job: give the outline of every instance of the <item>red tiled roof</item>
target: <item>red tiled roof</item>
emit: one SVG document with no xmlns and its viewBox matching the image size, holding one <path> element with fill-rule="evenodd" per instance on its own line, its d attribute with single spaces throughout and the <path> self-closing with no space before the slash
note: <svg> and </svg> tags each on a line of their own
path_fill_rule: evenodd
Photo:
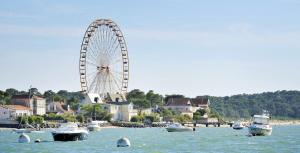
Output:
<svg viewBox="0 0 300 153">
<path fill-rule="evenodd" d="M 203 105 L 209 105 L 209 101 L 208 98 L 196 98 L 192 99 L 188 98 L 169 98 L 166 104 L 166 106 L 190 106 L 190 105 L 198 107 L 198 106 Z"/>
<path fill-rule="evenodd" d="M 52 102 L 54 106 L 55 105 L 56 106 L 56 110 L 47 110 L 50 112 L 61 112 L 62 113 L 67 112 L 73 113 L 74 112 L 71 108 L 68 112 L 67 108 L 67 105 L 63 104 L 65 103 L 59 102 Z"/>
<path fill-rule="evenodd" d="M 12 99 L 29 99 L 29 95 L 27 94 L 23 94 L 21 95 L 14 95 L 13 94 Z M 34 98 L 32 97 L 39 99 L 43 99 L 43 97 L 38 96 L 34 95 L 30 95 L 30 98 Z"/>
<path fill-rule="evenodd" d="M 209 103 L 209 102 L 208 98 L 202 98 L 198 97 L 198 98 L 191 99 L 191 102 L 193 106 L 206 105 L 210 104 Z"/>
<path fill-rule="evenodd" d="M 169 98 L 167 102 L 166 106 L 185 106 L 192 105 L 190 103 L 190 99 L 188 98 Z"/>
<path fill-rule="evenodd" d="M 30 110 L 30 108 L 20 105 L 0 105 L 0 107 L 7 108 L 7 109 L 20 110 Z"/>
</svg>

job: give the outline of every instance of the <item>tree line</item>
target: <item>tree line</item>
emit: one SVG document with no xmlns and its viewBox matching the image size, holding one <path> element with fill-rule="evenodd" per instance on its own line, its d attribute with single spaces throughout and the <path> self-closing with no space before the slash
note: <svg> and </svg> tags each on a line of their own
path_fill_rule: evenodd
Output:
<svg viewBox="0 0 300 153">
<path fill-rule="evenodd" d="M 255 94 L 241 94 L 237 95 L 220 97 L 206 95 L 201 97 L 207 97 L 210 101 L 210 110 L 223 117 L 232 118 L 248 118 L 254 114 L 258 114 L 262 113 L 262 110 L 268 110 L 273 117 L 280 118 L 285 118 L 300 119 L 300 91 L 289 91 L 284 90 L 280 91 L 272 92 L 267 92 Z M 4 91 L 0 91 L 0 104 L 10 104 L 10 99 L 12 95 L 29 93 L 39 95 L 45 97 L 47 102 L 56 101 L 62 101 L 71 106 L 72 110 L 77 110 L 80 104 L 80 102 L 85 96 L 80 92 L 69 92 L 66 90 L 59 90 L 57 93 L 51 90 L 47 90 L 42 95 L 36 88 L 32 88 L 28 91 L 19 91 L 15 89 L 11 88 Z M 132 102 L 137 109 L 149 108 L 158 107 L 165 105 L 169 98 L 182 98 L 186 96 L 180 94 L 166 95 L 162 95 L 151 90 L 147 92 L 142 91 L 138 89 L 134 89 L 127 93 L 126 97 L 129 102 Z M 176 113 L 169 110 L 160 109 L 160 114 L 165 115 L 176 115 Z M 196 116 L 200 114 L 203 112 L 197 112 Z"/>
</svg>

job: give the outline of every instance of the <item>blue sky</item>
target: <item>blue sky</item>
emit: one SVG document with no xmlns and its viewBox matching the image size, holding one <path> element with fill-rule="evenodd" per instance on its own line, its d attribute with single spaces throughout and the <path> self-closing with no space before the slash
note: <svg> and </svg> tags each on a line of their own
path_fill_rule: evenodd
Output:
<svg viewBox="0 0 300 153">
<path fill-rule="evenodd" d="M 125 36 L 128 47 L 130 62 L 130 73 L 129 90 L 137 88 L 146 91 L 151 89 L 162 94 L 183 94 L 191 97 L 199 95 L 213 95 L 220 96 L 244 93 L 257 93 L 266 91 L 287 90 L 300 90 L 300 19 L 300 0 L 277 0 L 267 1 L 254 0 L 246 2 L 236 1 L 161 0 L 143 1 L 138 0 L 120 1 L 113 0 L 109 1 L 54 1 L 30 0 L 26 1 L 8 0 L 1 0 L 0 5 L 0 46 L 1 58 L 0 62 L 2 69 L 0 77 L 0 91 L 11 87 L 21 90 L 27 90 L 31 84 L 42 92 L 49 89 L 56 91 L 62 89 L 73 91 L 80 90 L 78 67 L 79 54 L 81 42 L 86 28 L 94 20 L 98 18 L 109 18 L 115 21 L 120 27 Z"/>
</svg>

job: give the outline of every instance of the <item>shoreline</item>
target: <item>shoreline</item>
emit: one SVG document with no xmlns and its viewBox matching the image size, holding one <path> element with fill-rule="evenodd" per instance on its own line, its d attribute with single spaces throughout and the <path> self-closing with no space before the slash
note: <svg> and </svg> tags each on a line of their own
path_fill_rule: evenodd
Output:
<svg viewBox="0 0 300 153">
<path fill-rule="evenodd" d="M 270 120 L 270 125 L 300 125 L 300 120 Z"/>
</svg>

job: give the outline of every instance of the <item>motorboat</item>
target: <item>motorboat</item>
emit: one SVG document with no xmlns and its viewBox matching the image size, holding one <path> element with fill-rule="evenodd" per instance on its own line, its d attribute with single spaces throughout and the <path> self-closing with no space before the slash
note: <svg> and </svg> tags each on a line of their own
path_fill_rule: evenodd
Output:
<svg viewBox="0 0 300 153">
<path fill-rule="evenodd" d="M 13 129 L 13 132 L 18 133 L 42 133 L 45 131 L 40 131 L 39 125 L 37 128 L 36 128 L 31 125 L 27 123 L 27 124 L 21 126 L 25 127 L 26 128 L 21 128 Z M 20 125 L 19 126 L 20 128 Z"/>
<path fill-rule="evenodd" d="M 248 128 L 249 132 L 250 135 L 257 136 L 262 136 L 271 135 L 272 133 L 272 127 L 273 126 L 269 125 L 269 122 L 270 118 L 268 113 L 265 112 L 261 115 L 254 115 L 253 117 L 253 121 Z"/>
<path fill-rule="evenodd" d="M 238 121 L 236 122 L 234 122 L 233 127 L 233 129 L 238 130 L 240 130 L 244 128 L 244 125 L 242 124 Z"/>
<path fill-rule="evenodd" d="M 54 141 L 75 141 L 86 140 L 88 136 L 88 131 L 85 129 L 77 127 L 79 126 L 75 123 L 62 123 L 58 128 L 53 131 L 52 132 L 53 137 Z"/>
<path fill-rule="evenodd" d="M 98 121 L 92 121 L 88 123 L 87 127 L 89 131 L 100 131 L 101 127 L 100 126 L 100 122 Z"/>
<path fill-rule="evenodd" d="M 172 124 L 171 124 L 165 129 L 169 132 L 183 132 L 190 131 L 194 131 L 195 129 L 191 127 L 184 126 L 179 123 L 174 123 Z"/>
<path fill-rule="evenodd" d="M 21 129 L 13 129 L 13 132 L 18 133 L 31 133 L 32 129 L 29 129 L 23 128 Z"/>
</svg>

